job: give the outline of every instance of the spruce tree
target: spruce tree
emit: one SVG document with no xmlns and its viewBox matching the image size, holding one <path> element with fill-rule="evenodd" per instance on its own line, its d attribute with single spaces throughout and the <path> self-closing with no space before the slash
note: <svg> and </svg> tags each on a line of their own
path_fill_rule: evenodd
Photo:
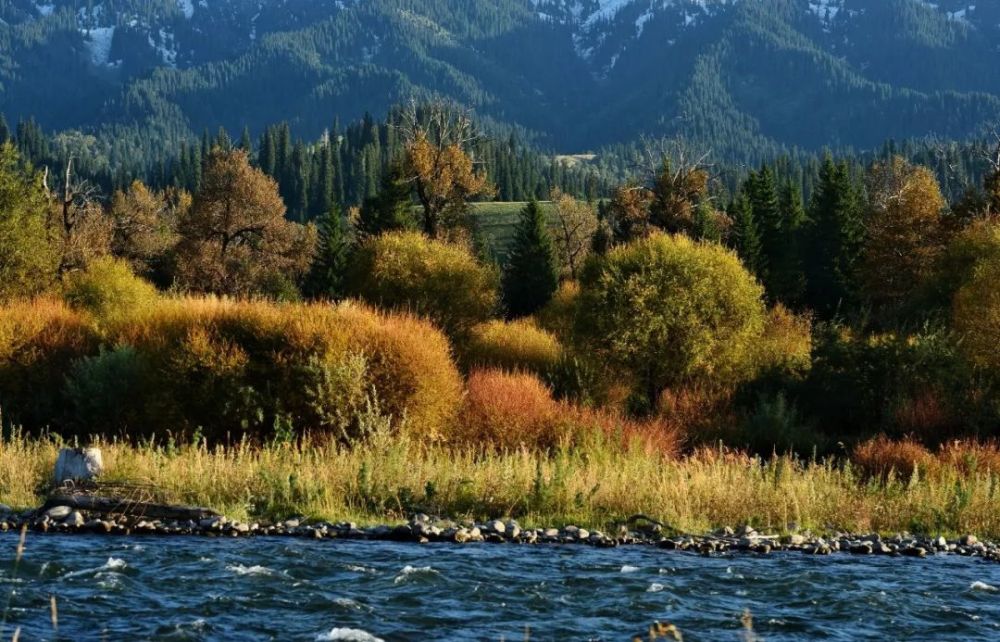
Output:
<svg viewBox="0 0 1000 642">
<path fill-rule="evenodd" d="M 751 202 L 746 193 L 741 193 L 730 206 L 730 215 L 733 221 L 733 237 L 735 250 L 748 270 L 759 276 L 762 262 L 761 255 L 761 244 L 760 233 Z"/>
<path fill-rule="evenodd" d="M 306 295 L 312 298 L 338 300 L 344 297 L 346 272 L 353 248 L 353 243 L 347 222 L 339 207 L 335 205 L 321 217 L 318 223 L 318 238 L 314 258 L 303 289 Z"/>
<path fill-rule="evenodd" d="M 784 223 L 773 172 L 766 164 L 756 176 L 749 196 L 753 210 L 753 217 L 758 229 L 760 241 L 760 258 L 759 273 L 769 296 L 773 298 L 775 293 L 774 283 L 777 277 L 775 272 L 780 270 L 781 255 L 784 250 L 785 234 Z"/>
<path fill-rule="evenodd" d="M 781 225 L 780 234 L 781 242 L 777 248 L 771 264 L 769 283 L 770 293 L 772 297 L 789 306 L 795 306 L 800 303 L 805 289 L 805 278 L 802 261 L 802 233 L 806 218 L 800 188 L 788 180 L 780 192 Z"/>
<path fill-rule="evenodd" d="M 546 224 L 545 218 L 537 201 L 532 200 L 521 211 L 515 233 L 514 244 L 504 274 L 503 282 L 504 296 L 508 311 L 512 317 L 522 317 L 534 313 L 548 302 L 558 287 L 558 274 L 555 251 Z"/>
<path fill-rule="evenodd" d="M 6 143 L 10 140 L 10 132 L 9 127 L 2 113 L 0 113 L 0 146 Z"/>
<path fill-rule="evenodd" d="M 824 315 L 831 315 L 843 306 L 855 302 L 858 292 L 858 270 L 864 236 L 864 230 L 858 190 L 847 162 L 837 164 L 828 156 L 821 167 L 818 186 L 811 205 L 811 223 L 807 269 L 807 299 L 814 309 Z"/>
<path fill-rule="evenodd" d="M 414 216 L 412 210 L 411 186 L 405 179 L 404 172 L 398 164 L 394 164 L 389 170 L 383 174 L 377 196 L 365 200 L 361 209 L 357 225 L 359 233 L 368 236 L 376 236 L 385 232 L 414 227 Z"/>
<path fill-rule="evenodd" d="M 245 126 L 242 132 L 239 144 L 239 148 L 245 152 L 249 155 L 252 154 L 252 143 L 249 128 Z"/>
</svg>

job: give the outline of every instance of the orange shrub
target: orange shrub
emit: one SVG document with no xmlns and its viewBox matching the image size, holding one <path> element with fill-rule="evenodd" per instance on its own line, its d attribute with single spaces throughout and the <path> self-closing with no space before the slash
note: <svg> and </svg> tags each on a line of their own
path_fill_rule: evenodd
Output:
<svg viewBox="0 0 1000 642">
<path fill-rule="evenodd" d="M 856 446 L 851 457 L 852 463 L 867 477 L 887 478 L 892 471 L 896 476 L 904 479 L 912 476 L 915 470 L 924 475 L 933 472 L 937 466 L 937 461 L 931 452 L 925 447 L 912 439 L 894 440 L 881 436 Z"/>
<path fill-rule="evenodd" d="M 980 443 L 973 441 L 955 441 L 943 445 L 937 455 L 942 464 L 950 466 L 964 474 L 985 473 L 1000 474 L 1000 446 L 995 442 Z"/>
<path fill-rule="evenodd" d="M 478 443 L 502 448 L 531 447 L 538 446 L 549 447 L 557 445 L 567 437 L 563 424 L 564 406 L 552 398 L 551 391 L 536 376 L 526 373 L 512 373 L 499 370 L 475 370 L 468 376 L 467 389 L 457 438 L 465 443 Z"/>
<path fill-rule="evenodd" d="M 512 373 L 499 370 L 474 370 L 468 378 L 466 398 L 456 438 L 459 442 L 503 449 L 526 447 L 548 448 L 596 439 L 618 447 L 640 447 L 647 451 L 673 457 L 680 451 L 681 434 L 667 423 L 655 419 L 645 421 L 631 420 L 610 412 L 580 407 L 553 399 L 551 392 L 536 376 L 526 373 Z"/>
<path fill-rule="evenodd" d="M 477 325 L 472 330 L 461 350 L 465 364 L 470 367 L 495 367 L 511 371 L 527 371 L 543 374 L 551 371 L 558 363 L 562 355 L 561 345 L 554 335 L 539 328 L 529 318 L 508 322 L 496 320 Z"/>
</svg>

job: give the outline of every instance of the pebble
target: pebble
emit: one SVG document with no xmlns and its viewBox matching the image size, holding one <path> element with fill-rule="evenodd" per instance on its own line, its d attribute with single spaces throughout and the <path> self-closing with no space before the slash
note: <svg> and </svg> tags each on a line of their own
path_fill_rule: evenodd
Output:
<svg viewBox="0 0 1000 642">
<path fill-rule="evenodd" d="M 165 521 L 145 519 L 139 516 L 90 514 L 67 506 L 56 506 L 42 512 L 9 513 L 9 509 L 1 505 L 0 530 L 18 530 L 25 524 L 37 531 L 66 533 L 83 532 L 121 534 L 140 533 L 166 536 L 178 534 L 233 537 L 282 536 L 318 539 L 335 538 L 402 541 L 419 543 L 448 542 L 467 544 L 482 542 L 529 545 L 544 542 L 611 548 L 621 545 L 648 545 L 672 551 L 686 551 L 706 556 L 731 555 L 738 551 L 750 554 L 769 555 L 784 551 L 798 551 L 813 555 L 829 555 L 842 552 L 860 556 L 878 555 L 922 558 L 936 554 L 956 554 L 1000 562 L 1000 544 L 981 541 L 971 533 L 951 541 L 944 537 L 923 537 L 902 533 L 884 539 L 877 534 L 839 534 L 829 540 L 810 535 L 808 531 L 784 536 L 762 534 L 748 524 L 736 529 L 725 527 L 708 536 L 683 536 L 665 537 L 653 531 L 617 526 L 607 533 L 571 525 L 561 528 L 523 528 L 514 520 L 491 520 L 481 524 L 470 521 L 457 522 L 420 513 L 413 516 L 407 523 L 360 528 L 353 522 L 336 523 L 306 522 L 299 517 L 269 524 L 228 521 L 224 516 L 215 516 L 195 521 Z"/>
</svg>

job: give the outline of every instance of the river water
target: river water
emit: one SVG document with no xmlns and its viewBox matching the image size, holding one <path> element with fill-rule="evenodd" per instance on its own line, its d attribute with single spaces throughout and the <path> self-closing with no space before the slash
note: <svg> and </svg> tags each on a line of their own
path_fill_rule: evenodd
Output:
<svg viewBox="0 0 1000 642">
<path fill-rule="evenodd" d="M 29 534 L 23 559 L 15 570 L 16 534 L 0 538 L 0 607 L 6 606 L 0 640 L 9 640 L 18 626 L 23 640 L 440 640 L 629 640 L 656 620 L 674 623 L 688 640 L 999 640 L 1000 630 L 1000 564 L 944 555 L 926 559 L 779 554 L 766 558 L 744 555 L 710 558 L 649 548 L 598 549 L 580 546 L 424 545 L 321 540 L 49 536 Z M 739 619 L 746 608 L 753 614 L 756 639 L 746 634 Z M 55 596 L 58 630 L 52 625 L 51 598 Z"/>
</svg>

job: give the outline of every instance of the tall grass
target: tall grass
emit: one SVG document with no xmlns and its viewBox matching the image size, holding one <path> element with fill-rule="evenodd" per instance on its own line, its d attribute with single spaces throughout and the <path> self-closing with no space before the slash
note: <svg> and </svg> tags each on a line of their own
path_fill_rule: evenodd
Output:
<svg viewBox="0 0 1000 642">
<path fill-rule="evenodd" d="M 574 448 L 548 450 L 519 448 L 502 451 L 422 445 L 408 438 L 381 433 L 351 449 L 317 438 L 256 448 L 244 442 L 230 447 L 163 443 L 136 446 L 113 442 L 101 443 L 109 480 L 148 484 L 156 489 L 160 500 L 210 506 L 238 519 L 282 518 L 293 515 L 368 523 L 389 521 L 419 511 L 448 516 L 479 518 L 513 516 L 528 525 L 578 524 L 592 528 L 610 528 L 637 512 L 656 517 L 680 532 L 703 532 L 726 525 L 752 524 L 759 529 L 782 533 L 792 524 L 815 531 L 956 533 L 973 532 L 983 537 L 1000 536 L 1000 497 L 996 492 L 998 473 L 953 464 L 956 452 L 937 455 L 935 473 L 870 477 L 847 463 L 824 461 L 803 462 L 783 456 L 765 460 L 719 449 L 702 449 L 683 459 L 668 459 L 640 448 L 624 449 L 596 438 Z M 38 490 L 48 477 L 60 444 L 55 440 L 32 440 L 16 435 L 0 441 L 0 501 L 19 507 L 38 505 Z"/>
</svg>

